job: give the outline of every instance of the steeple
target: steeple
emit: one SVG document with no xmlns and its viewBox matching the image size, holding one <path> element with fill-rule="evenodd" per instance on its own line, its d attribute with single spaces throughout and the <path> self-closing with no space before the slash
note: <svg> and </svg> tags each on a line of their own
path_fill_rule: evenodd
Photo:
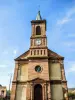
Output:
<svg viewBox="0 0 75 100">
<path fill-rule="evenodd" d="M 39 10 L 38 13 L 36 17 L 36 20 L 42 20 L 42 18 Z"/>
</svg>

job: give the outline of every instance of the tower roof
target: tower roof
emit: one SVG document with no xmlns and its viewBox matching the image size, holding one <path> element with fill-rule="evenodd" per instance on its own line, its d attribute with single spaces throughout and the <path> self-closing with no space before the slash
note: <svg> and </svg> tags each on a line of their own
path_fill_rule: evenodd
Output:
<svg viewBox="0 0 75 100">
<path fill-rule="evenodd" d="M 39 10 L 38 13 L 36 17 L 36 20 L 42 20 L 42 18 Z"/>
</svg>

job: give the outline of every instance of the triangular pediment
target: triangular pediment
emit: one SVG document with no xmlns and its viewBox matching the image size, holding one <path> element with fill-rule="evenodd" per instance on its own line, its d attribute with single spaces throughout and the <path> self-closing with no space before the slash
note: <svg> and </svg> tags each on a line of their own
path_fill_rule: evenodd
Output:
<svg viewBox="0 0 75 100">
<path fill-rule="evenodd" d="M 39 83 L 46 82 L 46 80 L 42 79 L 37 77 L 37 78 L 30 80 L 28 81 L 31 81 L 35 83 Z"/>
</svg>

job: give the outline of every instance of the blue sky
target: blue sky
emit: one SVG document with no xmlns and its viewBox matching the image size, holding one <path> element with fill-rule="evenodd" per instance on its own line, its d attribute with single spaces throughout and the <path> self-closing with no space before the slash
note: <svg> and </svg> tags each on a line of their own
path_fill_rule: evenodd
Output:
<svg viewBox="0 0 75 100">
<path fill-rule="evenodd" d="M 68 87 L 75 87 L 75 79 L 74 81 L 75 73 L 75 0 L 36 0 L 38 1 L 32 0 L 0 0 L 0 84 L 4 85 L 8 87 L 9 84 L 10 74 L 14 72 L 14 59 L 24 52 L 29 49 L 30 43 L 31 29 L 31 25 L 30 21 L 36 19 L 37 11 L 38 13 L 39 7 L 38 7 L 40 4 L 40 9 L 42 18 L 47 20 L 47 32 L 48 45 L 49 49 L 50 49 L 65 57 L 64 64 L 66 76 L 66 78 L 68 82 Z"/>
</svg>

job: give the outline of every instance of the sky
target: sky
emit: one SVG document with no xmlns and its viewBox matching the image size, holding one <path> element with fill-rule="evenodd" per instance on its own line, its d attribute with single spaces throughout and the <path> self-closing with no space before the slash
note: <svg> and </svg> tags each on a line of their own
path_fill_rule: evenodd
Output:
<svg viewBox="0 0 75 100">
<path fill-rule="evenodd" d="M 75 0 L 0 0 L 0 84 L 4 85 L 2 86 L 7 86 L 8 89 L 11 75 L 13 76 L 15 65 L 14 59 L 29 49 L 30 45 L 31 27 L 31 20 L 35 20 L 38 10 L 40 10 L 42 18 L 47 20 L 47 32 L 46 30 L 48 44 L 48 48 L 61 55 L 65 57 L 64 62 L 65 73 L 69 89 L 70 88 L 75 88 L 75 66 Z M 13 77 L 12 78 L 13 80 Z"/>
</svg>

